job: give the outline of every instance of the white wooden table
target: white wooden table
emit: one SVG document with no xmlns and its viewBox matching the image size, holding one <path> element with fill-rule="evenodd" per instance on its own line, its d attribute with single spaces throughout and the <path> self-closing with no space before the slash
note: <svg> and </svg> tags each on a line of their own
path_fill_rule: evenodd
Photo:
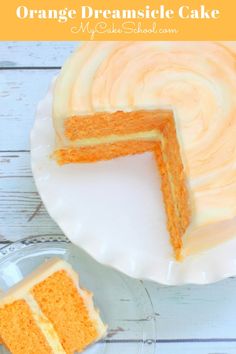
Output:
<svg viewBox="0 0 236 354">
<path fill-rule="evenodd" d="M 33 123 L 36 104 L 45 94 L 52 78 L 56 74 L 69 53 L 75 48 L 76 43 L 72 42 L 0 42 L 0 49 L 0 240 L 1 244 L 10 240 L 20 239 L 32 235 L 56 235 L 61 234 L 60 230 L 50 218 L 40 200 L 33 181 L 30 167 L 29 134 Z M 170 287 L 162 286 L 149 282 L 144 282 L 145 288 L 153 303 L 157 328 L 156 345 L 156 353 L 161 354 L 236 354 L 236 279 L 231 278 L 215 284 L 204 286 L 194 286 Z M 120 318 L 124 331 L 119 337 L 128 340 L 128 325 Z M 119 343 L 119 349 L 114 349 L 114 354 L 124 352 Z M 129 319 L 134 321 L 149 320 L 148 319 Z"/>
</svg>

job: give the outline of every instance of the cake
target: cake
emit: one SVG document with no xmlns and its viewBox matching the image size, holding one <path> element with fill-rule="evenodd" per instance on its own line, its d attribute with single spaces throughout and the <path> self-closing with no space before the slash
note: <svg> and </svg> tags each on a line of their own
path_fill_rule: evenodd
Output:
<svg viewBox="0 0 236 354">
<path fill-rule="evenodd" d="M 106 334 L 106 329 L 94 307 L 91 293 L 79 287 L 78 278 L 77 274 L 68 263 L 60 259 L 55 258 L 48 261 L 27 277 L 0 297 L 0 334 L 4 343 L 11 353 L 15 354 L 36 353 L 45 354 L 50 353 L 61 354 L 72 354 L 76 352 L 80 352 L 86 347 L 92 343 L 102 338 Z"/>
<path fill-rule="evenodd" d="M 66 62 L 55 84 L 53 107 L 53 121 L 56 134 L 56 146 L 53 156 L 59 164 L 96 162 L 108 159 L 147 152 L 152 152 L 155 156 L 162 180 L 162 188 L 170 239 L 177 259 L 208 249 L 236 236 L 236 146 L 235 142 L 236 120 L 236 44 L 231 42 L 90 42 L 81 46 Z"/>
</svg>

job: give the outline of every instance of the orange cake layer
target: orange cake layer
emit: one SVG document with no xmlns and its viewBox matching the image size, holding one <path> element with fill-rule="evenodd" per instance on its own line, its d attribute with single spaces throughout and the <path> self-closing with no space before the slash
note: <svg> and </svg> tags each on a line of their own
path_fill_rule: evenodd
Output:
<svg viewBox="0 0 236 354">
<path fill-rule="evenodd" d="M 54 259 L 47 262 L 37 270 L 2 296 L 0 300 L 0 334 L 6 347 L 14 354 L 33 354 L 37 353 L 44 354 L 73 354 L 76 352 L 80 352 L 89 345 L 103 337 L 106 333 L 106 329 L 101 320 L 98 313 L 94 308 L 92 300 L 92 294 L 86 290 L 79 288 L 78 277 L 69 264 L 59 259 Z"/>
<path fill-rule="evenodd" d="M 6 346 L 13 354 L 17 353 L 22 354 L 36 354 L 34 353 L 46 354 L 53 353 L 53 351 L 48 344 L 44 336 L 38 326 L 32 314 L 32 312 L 26 301 L 22 299 L 23 300 L 17 300 L 11 303 L 12 304 L 7 304 L 4 308 L 0 308 L 0 332 Z"/>
<path fill-rule="evenodd" d="M 156 142 L 143 141 L 141 142 L 137 140 L 131 140 L 133 141 L 126 142 L 106 143 L 95 145 L 87 146 L 83 146 L 79 148 L 70 148 L 62 149 L 55 151 L 54 156 L 59 164 L 62 165 L 68 163 L 85 163 L 96 162 L 102 160 L 108 160 L 123 156 L 134 154 L 143 153 L 149 151 L 154 151 L 156 144 Z"/>
<path fill-rule="evenodd" d="M 110 135 L 125 135 L 129 134 L 162 129 L 166 123 L 167 120 L 173 118 L 171 111 L 157 110 L 150 111 L 144 110 L 127 112 L 119 111 L 112 113 L 98 113 L 88 116 L 75 116 L 65 119 L 64 125 L 65 131 L 65 136 L 71 141 L 75 141 L 81 139 L 109 136 Z"/>
<path fill-rule="evenodd" d="M 74 116 L 65 120 L 64 125 L 64 133 L 66 138 L 73 143 L 70 147 L 62 147 L 54 152 L 54 157 L 59 164 L 90 162 L 113 159 L 118 157 L 147 152 L 154 153 L 162 179 L 162 188 L 165 207 L 167 215 L 167 223 L 171 241 L 177 259 L 181 258 L 182 237 L 188 227 L 190 219 L 190 209 L 188 199 L 188 194 L 186 185 L 183 165 L 180 154 L 180 150 L 173 115 L 171 111 L 164 111 L 156 110 L 150 111 L 140 110 L 142 111 L 124 112 L 120 111 L 113 113 L 97 113 L 91 116 Z"/>
</svg>

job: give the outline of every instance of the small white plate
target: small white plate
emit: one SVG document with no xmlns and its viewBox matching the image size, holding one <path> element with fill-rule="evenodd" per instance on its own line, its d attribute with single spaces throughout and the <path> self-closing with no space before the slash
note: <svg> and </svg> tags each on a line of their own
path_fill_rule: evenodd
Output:
<svg viewBox="0 0 236 354">
<path fill-rule="evenodd" d="M 166 219 L 160 189 L 160 179 L 152 154 L 147 154 L 132 156 L 91 164 L 75 164 L 60 166 L 49 157 L 54 149 L 54 130 L 52 124 L 52 99 L 53 83 L 47 95 L 40 103 L 37 110 L 35 122 L 31 135 L 31 157 L 33 174 L 40 195 L 50 215 L 57 223 L 65 234 L 72 242 L 85 250 L 98 261 L 104 264 L 109 265 L 135 278 L 148 279 L 161 283 L 171 285 L 189 283 L 203 284 L 213 282 L 236 274 L 236 239 L 232 240 L 201 254 L 189 257 L 182 262 L 176 262 L 173 258 L 168 234 L 166 230 Z"/>
<path fill-rule="evenodd" d="M 99 309 L 103 320 L 108 326 L 108 334 L 106 338 L 87 349 L 83 354 L 121 354 L 154 354 L 156 351 L 156 326 L 155 313 L 150 299 L 146 289 L 142 282 L 134 280 L 99 264 L 92 259 L 84 252 L 69 242 L 65 237 L 59 236 L 53 236 L 49 237 L 32 237 L 19 241 L 0 249 L 0 289 L 5 291 L 12 286 L 21 280 L 35 269 L 47 259 L 54 257 L 59 257 L 69 262 L 79 274 L 81 286 L 93 291 L 95 304 Z M 0 346 L 0 354 L 5 354 L 9 353 L 4 346 Z"/>
</svg>

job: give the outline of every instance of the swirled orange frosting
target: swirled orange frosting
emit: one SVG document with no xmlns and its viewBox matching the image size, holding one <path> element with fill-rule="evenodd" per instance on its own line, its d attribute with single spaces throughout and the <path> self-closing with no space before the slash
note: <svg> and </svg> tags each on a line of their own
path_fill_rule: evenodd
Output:
<svg viewBox="0 0 236 354">
<path fill-rule="evenodd" d="M 213 246 L 236 236 L 236 46 L 235 42 L 91 42 L 83 45 L 71 56 L 64 66 L 55 85 L 53 114 L 58 148 L 76 146 L 77 142 L 69 140 L 64 133 L 64 122 L 67 117 L 91 114 L 98 112 L 132 111 L 142 109 L 173 109 L 182 159 L 189 189 L 192 212 L 192 220 L 184 236 L 184 253 L 188 255 Z"/>
</svg>

